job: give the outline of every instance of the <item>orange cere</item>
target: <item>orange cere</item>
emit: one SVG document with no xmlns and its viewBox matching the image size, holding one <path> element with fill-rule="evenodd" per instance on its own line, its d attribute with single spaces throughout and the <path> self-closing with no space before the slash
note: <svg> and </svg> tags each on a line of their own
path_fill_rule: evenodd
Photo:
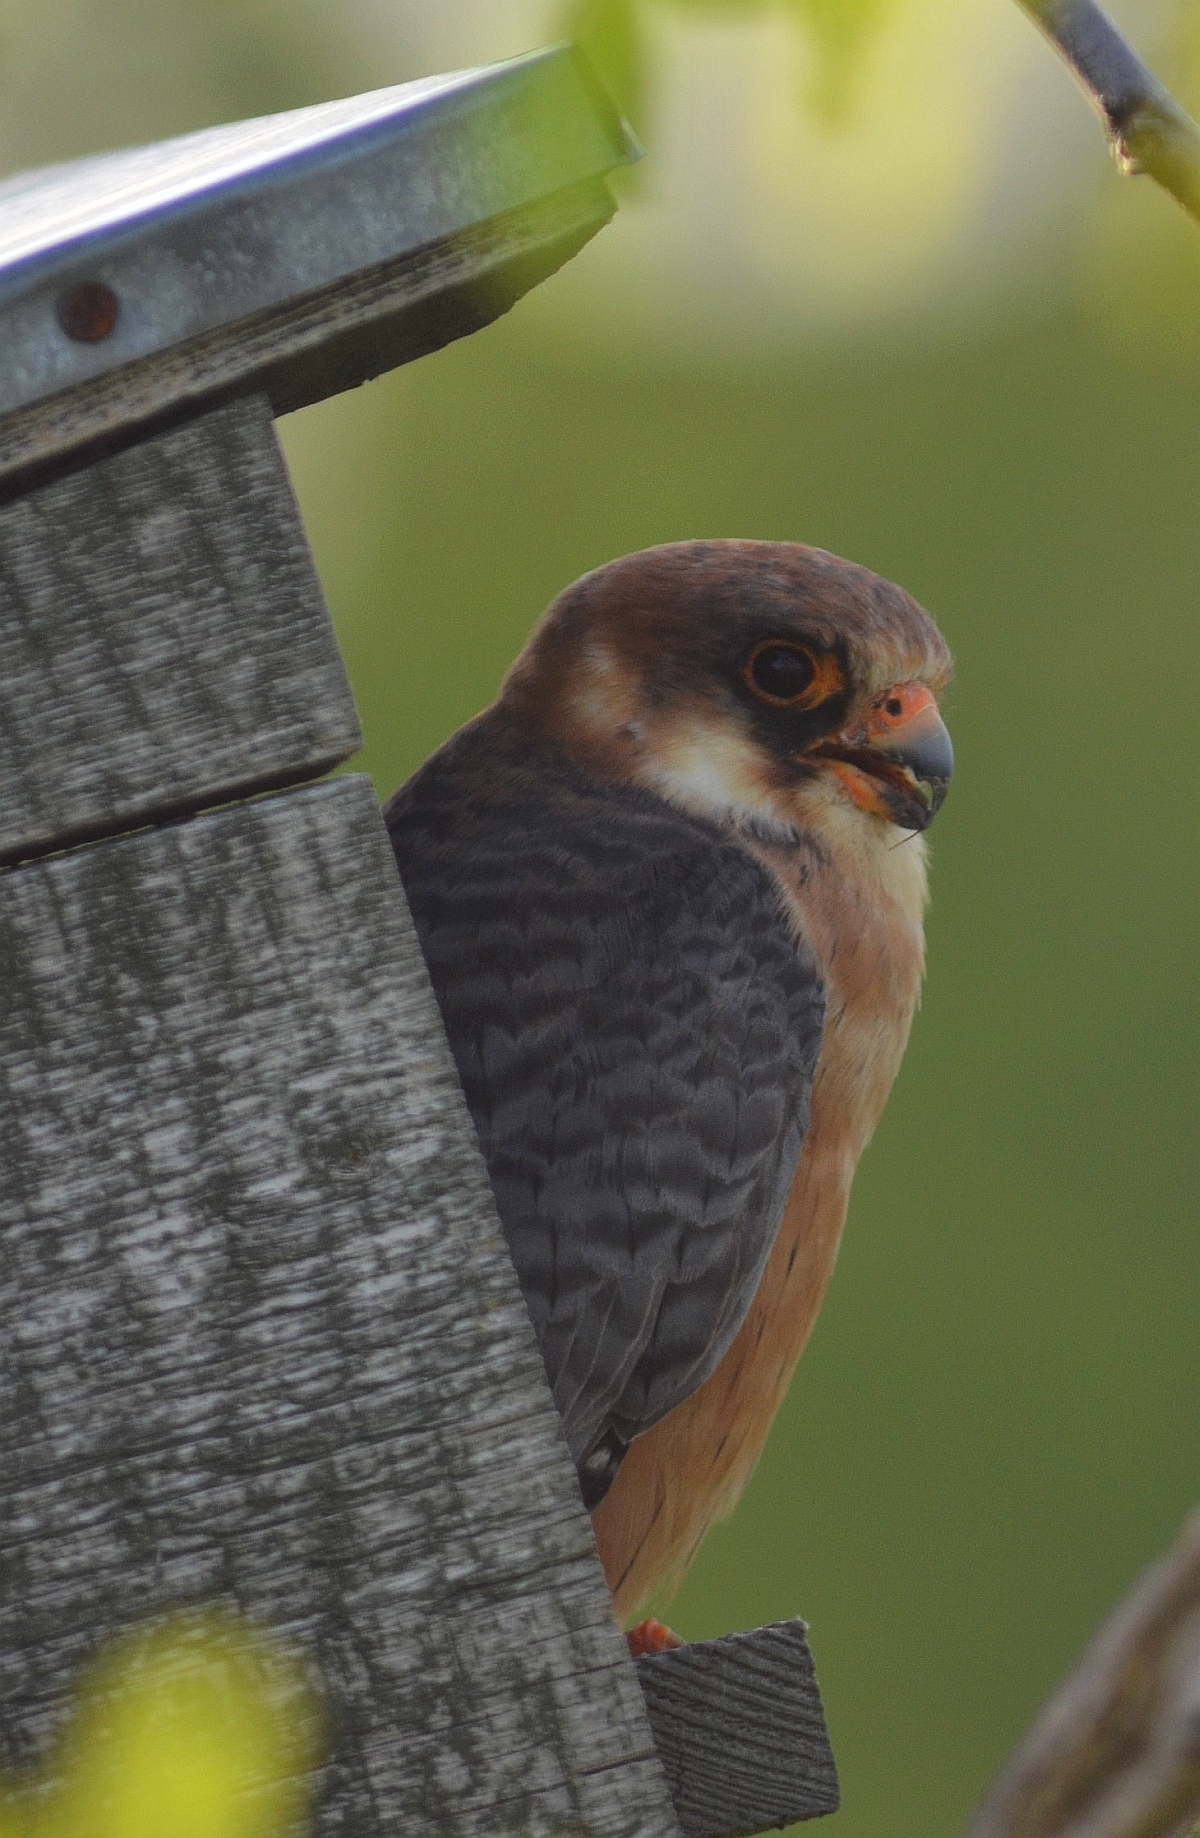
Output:
<svg viewBox="0 0 1200 1838">
<path fill-rule="evenodd" d="M 911 732 L 911 724 L 930 711 L 939 720 L 936 698 L 928 686 L 917 681 L 891 687 L 875 698 L 862 731 L 862 738 L 869 744 L 879 745 L 894 737 L 899 728 Z"/>
</svg>

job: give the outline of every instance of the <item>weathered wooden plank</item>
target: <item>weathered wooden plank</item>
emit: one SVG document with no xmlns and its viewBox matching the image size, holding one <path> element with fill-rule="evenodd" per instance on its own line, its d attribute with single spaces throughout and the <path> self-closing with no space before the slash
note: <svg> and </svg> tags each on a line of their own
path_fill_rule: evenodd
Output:
<svg viewBox="0 0 1200 1838">
<path fill-rule="evenodd" d="M 29 174 L 0 186 L 0 332 L 7 358 L 0 381 L 0 473 L 10 472 L 206 398 L 263 387 L 279 412 L 376 373 L 486 322 L 553 269 L 610 217 L 613 207 L 602 177 L 637 151 L 581 56 L 561 47 L 487 70 L 462 73 Z"/>
<path fill-rule="evenodd" d="M 219 1601 L 245 1608 L 298 1644 L 317 1667 L 333 1712 L 334 1750 L 317 1819 L 320 1833 L 676 1834 L 634 1672 L 625 1655 L 371 788 L 351 777 L 23 865 L 0 876 L 0 1234 L 0 1555 L 0 1750 L 8 1767 L 46 1755 L 80 1661 L 111 1632 L 176 1604 Z"/>
<path fill-rule="evenodd" d="M 265 400 L 251 397 L 0 506 L 0 862 L 224 800 L 238 792 L 316 777 L 362 744 L 353 702 Z"/>
<path fill-rule="evenodd" d="M 840 1801 L 839 1782 L 803 1621 L 793 1620 L 640 1658 L 635 1662 L 655 1739 L 684 1838 L 735 1838 L 836 1811 Z"/>
</svg>

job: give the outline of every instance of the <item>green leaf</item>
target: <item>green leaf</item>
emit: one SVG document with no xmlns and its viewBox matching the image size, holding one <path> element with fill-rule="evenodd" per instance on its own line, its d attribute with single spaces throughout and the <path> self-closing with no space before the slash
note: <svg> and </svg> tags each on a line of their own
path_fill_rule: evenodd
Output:
<svg viewBox="0 0 1200 1838">
<path fill-rule="evenodd" d="M 800 102 L 830 122 L 843 116 L 852 99 L 855 79 L 869 41 L 899 0 L 656 0 L 670 12 L 702 18 L 761 15 L 782 6 L 815 53 L 815 65 Z M 617 104 L 637 129 L 644 130 L 651 79 L 649 41 L 644 16 L 653 0 L 570 0 L 558 17 L 557 29 L 563 36 L 580 44 L 587 52 Z"/>
<path fill-rule="evenodd" d="M 222 1615 L 177 1616 L 118 1642 L 81 1681 L 74 1720 L 39 1780 L 0 1784 L 0 1838 L 285 1838 L 305 1811 L 309 1777 L 321 1747 L 321 1720 L 316 1698 L 301 1665 L 247 1624 Z"/>
</svg>

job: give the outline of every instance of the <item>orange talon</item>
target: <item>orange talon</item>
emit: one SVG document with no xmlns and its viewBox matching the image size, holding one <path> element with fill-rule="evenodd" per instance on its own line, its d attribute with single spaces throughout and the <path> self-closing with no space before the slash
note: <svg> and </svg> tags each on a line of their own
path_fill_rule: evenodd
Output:
<svg viewBox="0 0 1200 1838">
<path fill-rule="evenodd" d="M 631 1658 L 636 1658 L 679 1648 L 685 1643 L 672 1629 L 656 1619 L 648 1619 L 641 1622 L 627 1632 L 626 1637 Z"/>
</svg>

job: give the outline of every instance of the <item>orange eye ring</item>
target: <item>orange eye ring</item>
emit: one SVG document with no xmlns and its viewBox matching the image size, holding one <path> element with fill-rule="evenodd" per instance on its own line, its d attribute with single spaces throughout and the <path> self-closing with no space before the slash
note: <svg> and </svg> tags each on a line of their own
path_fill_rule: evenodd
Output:
<svg viewBox="0 0 1200 1838">
<path fill-rule="evenodd" d="M 743 666 L 743 680 L 756 698 L 774 708 L 803 712 L 817 707 L 843 686 L 842 672 L 836 658 L 828 653 L 817 654 L 807 647 L 788 640 L 768 639 L 756 645 Z"/>
</svg>

